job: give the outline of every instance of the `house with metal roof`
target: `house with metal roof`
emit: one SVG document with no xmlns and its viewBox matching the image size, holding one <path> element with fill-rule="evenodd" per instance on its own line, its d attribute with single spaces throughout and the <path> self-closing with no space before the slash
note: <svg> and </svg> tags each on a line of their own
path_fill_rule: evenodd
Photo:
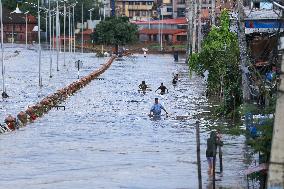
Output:
<svg viewBox="0 0 284 189">
<path fill-rule="evenodd" d="M 281 17 L 281 12 L 280 10 L 270 9 L 250 9 L 246 8 L 245 11 L 245 19 L 244 17 L 245 23 L 245 32 L 246 34 L 257 33 L 271 33 L 275 32 L 279 30 L 282 32 L 284 28 L 284 21 Z"/>
<path fill-rule="evenodd" d="M 182 18 L 170 19 L 159 20 L 145 21 L 133 21 L 131 22 L 137 25 L 138 25 L 139 35 L 139 40 L 143 42 L 159 42 L 162 38 L 162 42 L 167 43 L 171 43 L 175 44 L 180 43 L 185 43 L 187 40 L 187 21 L 185 17 L 180 17 Z"/>
</svg>

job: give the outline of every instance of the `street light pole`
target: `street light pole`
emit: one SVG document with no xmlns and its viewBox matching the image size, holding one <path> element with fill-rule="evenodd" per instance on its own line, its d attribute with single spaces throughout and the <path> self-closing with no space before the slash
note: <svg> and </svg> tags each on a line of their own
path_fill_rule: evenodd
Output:
<svg viewBox="0 0 284 189">
<path fill-rule="evenodd" d="M 83 35 L 84 26 L 83 19 L 83 2 L 82 4 L 82 23 L 81 28 L 82 26 L 81 37 L 81 41 L 82 39 L 81 44 L 81 52 L 83 55 L 83 44 L 84 46 Z"/>
<path fill-rule="evenodd" d="M 14 24 L 12 23 L 12 48 L 14 46 Z M 13 22 L 13 21 L 12 21 Z"/>
<path fill-rule="evenodd" d="M 41 71 L 41 48 L 40 33 L 40 4 L 39 0 L 38 1 L 38 42 L 39 58 L 39 86 L 42 87 Z"/>
<path fill-rule="evenodd" d="M 163 48 L 163 30 L 162 32 L 163 28 L 163 15 L 162 10 L 163 6 L 160 6 L 160 12 L 161 20 L 160 18 L 159 23 L 160 37 L 160 49 L 162 52 Z"/>
<path fill-rule="evenodd" d="M 25 35 L 26 39 L 26 50 L 27 48 L 28 35 L 27 30 L 28 19 L 27 14 L 30 12 L 28 11 L 23 14 L 27 15 L 25 17 L 26 21 L 25 19 L 26 23 L 26 26 L 25 31 L 26 29 L 25 33 L 26 37 Z"/>
<path fill-rule="evenodd" d="M 14 38 L 14 26 L 12 17 L 9 17 L 9 19 L 10 19 L 12 23 L 11 22 L 12 28 L 12 46 L 13 48 Z"/>
<path fill-rule="evenodd" d="M 4 58 L 4 54 L 3 39 L 3 16 L 2 1 L 0 0 L 0 9 L 1 13 L 0 13 L 1 29 L 1 60 L 2 76 L 2 92 L 3 92 L 7 91 L 5 89 L 5 73 Z"/>
<path fill-rule="evenodd" d="M 103 15 L 105 21 L 106 10 L 105 9 L 106 4 L 104 2 L 103 7 Z"/>
<path fill-rule="evenodd" d="M 71 33 L 71 26 L 70 28 L 71 24 L 71 19 L 70 6 L 68 8 L 68 33 L 69 31 L 68 35 L 69 39 L 68 42 L 69 47 L 68 45 L 69 49 L 68 48 L 70 54 L 71 49 L 71 43 L 70 39 Z"/>
<path fill-rule="evenodd" d="M 66 9 L 65 0 L 64 2 L 64 30 L 63 28 L 64 32 L 64 38 L 63 39 L 64 43 L 63 41 L 64 45 L 63 47 L 64 49 L 64 66 L 66 66 L 65 59 L 66 44 L 66 35 L 65 37 L 66 33 Z"/>
<path fill-rule="evenodd" d="M 48 12 L 49 12 L 46 8 L 45 12 L 46 10 L 46 24 L 45 22 L 46 26 L 46 33 L 45 31 L 46 44 L 48 43 Z"/>
<path fill-rule="evenodd" d="M 159 18 L 159 31 L 158 29 L 159 35 L 159 44 L 161 40 L 161 11 L 159 8 L 160 13 Z M 161 48 L 161 47 L 160 46 L 160 48 Z"/>
<path fill-rule="evenodd" d="M 48 9 L 49 18 L 49 51 L 50 67 L 50 73 L 49 77 L 52 78 L 52 30 L 51 32 L 52 27 L 50 26 L 52 26 L 51 21 L 51 13 L 50 0 L 48 1 L 49 11 Z"/>
<path fill-rule="evenodd" d="M 92 32 L 93 32 L 93 28 L 92 17 L 92 11 L 95 9 L 93 8 L 89 10 L 90 14 L 90 24 Z"/>
<path fill-rule="evenodd" d="M 56 14 L 56 40 L 57 56 L 57 71 L 59 71 L 59 34 L 60 36 L 59 29 L 59 12 L 58 1 L 55 3 L 57 3 Z"/>
<path fill-rule="evenodd" d="M 76 51 L 76 42 L 75 38 L 76 40 L 75 31 L 75 21 L 74 17 L 76 16 L 74 16 L 75 10 L 75 4 L 73 7 L 72 13 L 73 11 L 73 16 L 72 14 L 73 18 L 73 29 L 74 43 L 74 55 Z"/>
<path fill-rule="evenodd" d="M 163 49 L 163 12 L 161 16 L 162 16 L 162 20 L 161 27 L 162 25 L 161 30 L 161 52 Z M 163 10 L 163 9 L 162 8 L 162 10 Z M 161 12 L 162 12 L 162 11 L 161 10 Z"/>
<path fill-rule="evenodd" d="M 55 40 L 55 26 L 56 28 L 55 23 L 56 13 L 56 11 L 52 17 L 52 23 L 53 21 L 52 26 L 53 24 L 52 31 L 52 41 L 53 45 L 52 46 L 53 52 L 54 54 Z"/>
</svg>

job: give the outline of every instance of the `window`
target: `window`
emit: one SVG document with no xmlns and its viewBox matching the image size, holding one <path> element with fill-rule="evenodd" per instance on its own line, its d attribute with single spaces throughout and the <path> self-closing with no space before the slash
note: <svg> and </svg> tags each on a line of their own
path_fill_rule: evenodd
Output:
<svg viewBox="0 0 284 189">
<path fill-rule="evenodd" d="M 142 5 L 146 5 L 146 2 L 142 2 Z"/>
<path fill-rule="evenodd" d="M 254 2 L 253 4 L 253 8 L 255 8 L 259 9 L 260 7 L 260 2 Z"/>
<path fill-rule="evenodd" d="M 152 2 L 147 2 L 148 5 L 152 5 Z"/>
<path fill-rule="evenodd" d="M 185 8 L 177 8 L 177 17 L 184 17 L 185 15 Z"/>
<path fill-rule="evenodd" d="M 129 17 L 132 18 L 133 16 L 133 11 L 129 11 Z"/>
<path fill-rule="evenodd" d="M 133 5 L 135 3 L 133 2 L 129 2 L 129 5 Z"/>
<path fill-rule="evenodd" d="M 135 16 L 138 16 L 136 17 L 140 16 L 140 12 L 139 11 L 135 11 Z"/>
<path fill-rule="evenodd" d="M 173 12 L 173 9 L 172 8 L 168 8 L 167 6 L 167 12 Z"/>
<path fill-rule="evenodd" d="M 177 29 L 187 29 L 187 25 L 177 25 Z"/>
<path fill-rule="evenodd" d="M 140 5 L 140 2 L 135 2 L 135 5 Z"/>
</svg>

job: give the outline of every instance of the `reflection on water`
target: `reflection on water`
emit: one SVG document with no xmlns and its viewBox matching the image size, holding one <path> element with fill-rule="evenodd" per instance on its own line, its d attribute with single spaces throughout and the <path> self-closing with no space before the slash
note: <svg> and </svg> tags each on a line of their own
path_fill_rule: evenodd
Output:
<svg viewBox="0 0 284 189">
<path fill-rule="evenodd" d="M 42 188 L 46 189 L 85 188 L 125 188 L 138 189 L 145 188 L 162 189 L 185 188 L 193 189 L 197 188 L 197 167 L 196 160 L 195 119 L 191 116 L 203 111 L 207 103 L 203 95 L 204 87 L 200 78 L 194 76 L 189 79 L 186 64 L 175 64 L 172 57 L 168 55 L 149 55 L 145 59 L 141 54 L 135 61 L 130 60 L 115 62 L 102 76 L 105 80 L 96 80 L 63 103 L 67 110 L 54 110 L 36 122 L 16 132 L 0 136 L 1 150 L 0 162 L 2 163 L 0 173 L 0 188 Z M 217 175 L 218 180 L 216 183 L 218 187 L 237 188 L 245 188 L 245 183 L 240 172 L 245 168 L 244 161 L 244 137 L 235 137 L 223 135 L 225 143 L 223 148 L 224 172 L 222 177 Z M 201 117 L 201 156 L 203 185 L 209 188 L 210 182 L 207 173 L 207 163 L 205 155 L 206 141 L 208 134 L 204 126 L 209 122 Z M 170 114 L 168 118 L 162 115 L 160 120 L 150 120 L 148 114 L 156 96 Z M 152 90 L 143 95 L 138 92 L 138 86 L 143 79 L 149 84 Z M 160 95 L 154 92 L 162 82 L 169 89 L 169 93 L 165 95 Z M 182 72 L 180 79 L 175 87 L 171 84 L 173 72 Z M 190 117 L 185 119 L 177 119 L 178 116 Z"/>
</svg>

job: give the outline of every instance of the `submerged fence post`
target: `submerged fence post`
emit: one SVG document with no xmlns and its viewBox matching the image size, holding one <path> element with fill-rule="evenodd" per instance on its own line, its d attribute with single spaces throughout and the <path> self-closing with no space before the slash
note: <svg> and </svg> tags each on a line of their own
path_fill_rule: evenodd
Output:
<svg viewBox="0 0 284 189">
<path fill-rule="evenodd" d="M 199 121 L 196 121 L 196 138 L 197 148 L 196 146 L 197 152 L 197 157 L 198 173 L 198 179 L 199 189 L 202 189 L 202 182 L 201 167 L 200 152 L 200 134 Z"/>
<path fill-rule="evenodd" d="M 222 152 L 221 145 L 218 146 L 219 150 L 219 157 L 220 169 L 220 173 L 224 172 L 223 171 L 222 157 Z"/>
</svg>

